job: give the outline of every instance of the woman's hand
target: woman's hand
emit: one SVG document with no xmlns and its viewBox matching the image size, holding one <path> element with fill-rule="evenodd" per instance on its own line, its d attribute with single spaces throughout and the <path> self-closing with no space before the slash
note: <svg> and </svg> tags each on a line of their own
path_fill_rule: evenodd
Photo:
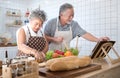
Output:
<svg viewBox="0 0 120 78">
<path fill-rule="evenodd" d="M 31 54 L 34 55 L 34 56 L 37 61 L 37 62 L 41 62 L 45 61 L 45 54 L 42 52 L 35 51 L 33 52 L 32 50 Z"/>
<path fill-rule="evenodd" d="M 42 52 L 36 52 L 34 57 L 36 58 L 37 62 L 41 62 L 45 61 L 45 54 Z"/>
</svg>

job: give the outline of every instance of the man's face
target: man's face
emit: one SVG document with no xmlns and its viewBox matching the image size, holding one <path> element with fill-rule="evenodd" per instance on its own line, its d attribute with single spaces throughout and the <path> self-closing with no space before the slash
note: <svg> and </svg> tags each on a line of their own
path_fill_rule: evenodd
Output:
<svg viewBox="0 0 120 78">
<path fill-rule="evenodd" d="M 68 9 L 60 14 L 60 18 L 63 23 L 64 21 L 64 24 L 69 24 L 72 20 L 74 16 L 74 12 L 73 8 L 69 9 Z"/>
<path fill-rule="evenodd" d="M 30 20 L 30 22 L 32 29 L 34 32 L 38 32 L 42 26 L 43 22 L 39 19 L 38 18 L 34 18 Z"/>
</svg>

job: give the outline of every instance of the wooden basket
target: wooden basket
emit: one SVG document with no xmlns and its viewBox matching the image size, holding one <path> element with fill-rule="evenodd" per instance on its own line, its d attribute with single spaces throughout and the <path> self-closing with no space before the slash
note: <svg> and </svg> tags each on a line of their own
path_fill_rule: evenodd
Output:
<svg viewBox="0 0 120 78">
<path fill-rule="evenodd" d="M 17 78 L 39 78 L 39 74 L 38 70 L 39 72 L 38 68 L 39 70 L 38 63 L 36 62 L 32 62 L 32 70 L 31 68 L 32 72 L 24 74 L 21 76 L 14 77 Z M 4 67 L 2 73 L 3 71 L 3 73 L 2 77 L 5 78 L 12 78 L 12 68 L 10 67 Z"/>
</svg>

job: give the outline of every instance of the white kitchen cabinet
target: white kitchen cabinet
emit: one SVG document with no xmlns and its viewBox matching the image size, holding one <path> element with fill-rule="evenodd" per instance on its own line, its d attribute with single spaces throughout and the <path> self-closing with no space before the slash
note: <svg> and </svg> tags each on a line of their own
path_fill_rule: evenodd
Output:
<svg viewBox="0 0 120 78">
<path fill-rule="evenodd" d="M 17 51 L 17 46 L 14 46 L 10 47 L 0 47 L 0 58 L 3 62 L 4 60 L 5 56 L 5 52 L 7 49 L 8 53 L 8 58 L 10 59 L 16 57 Z"/>
</svg>

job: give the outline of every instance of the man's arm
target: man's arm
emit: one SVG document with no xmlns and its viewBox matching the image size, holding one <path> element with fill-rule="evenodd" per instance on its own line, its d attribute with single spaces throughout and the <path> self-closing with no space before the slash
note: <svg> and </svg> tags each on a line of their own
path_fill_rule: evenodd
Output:
<svg viewBox="0 0 120 78">
<path fill-rule="evenodd" d="M 54 37 L 53 37 L 46 35 L 45 36 L 48 42 L 54 42 Z"/>
<path fill-rule="evenodd" d="M 93 42 L 104 41 L 106 41 L 111 40 L 107 37 L 102 37 L 98 38 L 87 32 L 86 34 L 82 35 L 83 38 Z"/>
</svg>

